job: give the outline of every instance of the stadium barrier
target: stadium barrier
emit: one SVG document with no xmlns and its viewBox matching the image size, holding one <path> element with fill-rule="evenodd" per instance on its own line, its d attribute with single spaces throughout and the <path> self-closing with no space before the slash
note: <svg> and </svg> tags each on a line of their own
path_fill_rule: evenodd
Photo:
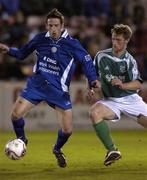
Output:
<svg viewBox="0 0 147 180">
<path fill-rule="evenodd" d="M 71 85 L 70 91 L 71 97 L 73 104 L 73 120 L 74 128 L 76 129 L 80 129 L 91 130 L 92 128 L 90 120 L 88 111 L 90 106 L 86 97 L 85 94 L 86 87 L 84 83 L 78 82 L 73 82 Z M 11 120 L 10 119 L 10 115 L 13 104 L 15 101 L 20 92 L 25 85 L 25 83 L 23 82 L 6 82 L 2 81 L 1 83 L 0 81 L 0 129 L 3 130 L 11 130 L 12 128 Z M 45 102 L 43 102 L 37 106 L 28 113 L 26 115 L 26 128 L 28 131 L 45 130 L 53 130 L 57 128 L 58 127 L 58 123 L 57 118 L 55 114 L 54 109 L 50 108 Z M 127 117 L 123 116 L 121 121 L 115 123 L 111 122 L 108 124 L 114 129 L 144 129 L 140 126 L 130 118 L 125 118 Z M 141 95 L 146 102 L 147 102 L 147 83 L 144 83 L 141 93 Z"/>
</svg>

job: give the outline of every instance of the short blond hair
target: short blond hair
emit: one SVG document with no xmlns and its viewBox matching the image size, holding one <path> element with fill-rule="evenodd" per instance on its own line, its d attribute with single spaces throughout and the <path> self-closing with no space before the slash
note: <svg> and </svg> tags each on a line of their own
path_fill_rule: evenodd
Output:
<svg viewBox="0 0 147 180">
<path fill-rule="evenodd" d="M 123 36 L 125 40 L 129 40 L 130 39 L 132 35 L 132 31 L 130 27 L 128 25 L 120 24 L 115 24 L 113 28 L 111 29 L 111 33 L 115 33 L 117 35 L 123 35 Z"/>
</svg>

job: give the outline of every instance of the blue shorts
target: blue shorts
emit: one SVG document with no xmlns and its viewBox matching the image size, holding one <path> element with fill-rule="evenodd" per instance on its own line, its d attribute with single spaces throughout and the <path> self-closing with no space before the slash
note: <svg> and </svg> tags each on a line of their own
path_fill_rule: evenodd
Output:
<svg viewBox="0 0 147 180">
<path fill-rule="evenodd" d="M 28 79 L 26 88 L 21 92 L 20 96 L 27 100 L 33 104 L 36 105 L 42 101 L 44 101 L 50 106 L 54 108 L 57 106 L 58 107 L 62 109 L 71 109 L 72 107 L 69 93 L 67 92 L 65 92 L 60 89 L 59 89 L 52 84 L 48 82 L 45 78 L 40 75 L 34 75 Z"/>
</svg>

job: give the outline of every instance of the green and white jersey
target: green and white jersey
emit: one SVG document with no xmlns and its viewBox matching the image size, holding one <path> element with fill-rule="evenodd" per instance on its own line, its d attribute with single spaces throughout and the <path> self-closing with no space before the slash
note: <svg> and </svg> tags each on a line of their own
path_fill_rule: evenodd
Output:
<svg viewBox="0 0 147 180">
<path fill-rule="evenodd" d="M 142 80 L 140 77 L 139 70 L 138 72 L 137 64 L 135 60 L 132 56 L 133 55 L 129 54 L 126 50 L 125 53 L 119 58 L 114 56 L 112 52 L 112 48 L 98 52 L 97 54 L 96 54 L 94 62 L 96 69 L 98 77 L 99 76 L 102 88 L 103 93 L 105 97 L 115 97 L 117 98 L 127 96 L 136 93 L 136 91 L 134 90 L 123 90 L 118 87 L 111 84 L 112 79 L 116 78 L 116 77 L 120 79 L 124 84 L 133 80 L 137 80 L 142 81 Z"/>
</svg>

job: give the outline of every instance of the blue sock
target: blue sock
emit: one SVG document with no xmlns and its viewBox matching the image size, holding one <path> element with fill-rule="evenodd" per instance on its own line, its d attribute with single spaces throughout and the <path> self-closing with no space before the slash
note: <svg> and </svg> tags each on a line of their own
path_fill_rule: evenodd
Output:
<svg viewBox="0 0 147 180">
<path fill-rule="evenodd" d="M 72 133 L 66 133 L 62 132 L 61 128 L 58 132 L 58 137 L 56 143 L 54 147 L 54 150 L 59 151 L 62 147 L 67 141 L 69 137 L 70 137 Z"/>
<path fill-rule="evenodd" d="M 13 127 L 17 138 L 18 138 L 24 141 L 25 143 L 26 141 L 26 139 L 24 129 L 25 122 L 23 118 L 20 118 L 16 120 L 12 120 Z"/>
</svg>

